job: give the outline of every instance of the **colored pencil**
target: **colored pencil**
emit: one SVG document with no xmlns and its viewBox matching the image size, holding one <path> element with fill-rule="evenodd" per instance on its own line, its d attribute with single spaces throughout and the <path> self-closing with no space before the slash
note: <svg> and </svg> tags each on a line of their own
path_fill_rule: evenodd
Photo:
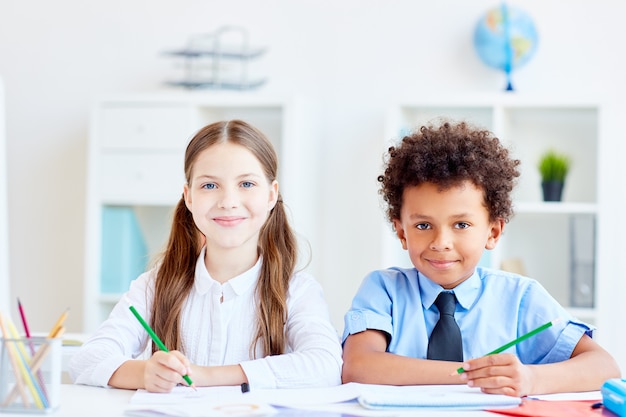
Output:
<svg viewBox="0 0 626 417">
<path fill-rule="evenodd" d="M 133 305 L 129 307 L 129 308 L 133 314 L 144 328 L 161 351 L 170 352 L 152 329 L 136 310 Z M 195 386 L 194 386 L 192 381 L 186 373 L 183 377 L 188 384 L 195 390 Z"/>
<path fill-rule="evenodd" d="M 24 376 L 24 379 L 33 396 L 34 401 L 39 408 L 49 408 L 49 398 L 41 373 L 39 369 L 50 347 L 49 345 L 42 346 L 33 356 L 30 360 L 30 366 L 28 363 L 27 355 L 24 351 L 20 354 L 18 346 L 12 346 L 14 355 L 16 354 L 20 356 L 24 362 L 20 363 L 17 357 L 13 365 L 16 372 L 16 385 L 2 405 L 6 405 L 13 401 L 18 391 L 24 398 L 25 392 L 23 389 L 22 381 L 19 376 L 18 367 Z M 62 326 L 68 314 L 69 309 L 67 309 L 56 322 L 49 334 L 47 338 L 54 338 L 60 335 L 65 330 Z M 23 309 L 18 298 L 18 306 L 25 330 L 26 336 L 30 340 L 30 334 Z M 29 380 L 34 372 L 37 372 L 38 376 L 37 380 Z M 26 395 L 24 405 L 28 407 L 28 399 Z M 19 338 L 19 334 L 15 331 L 14 338 Z M 34 348 L 29 340 L 32 352 Z M 36 355 L 40 353 L 39 357 Z"/>
<path fill-rule="evenodd" d="M 21 361 L 17 361 L 24 376 L 25 380 L 30 390 L 34 400 L 38 408 L 49 408 L 49 404 L 47 399 L 42 390 L 41 385 L 35 376 L 33 371 L 31 370 L 30 363 L 31 358 L 25 347 L 15 326 L 11 320 L 8 320 L 8 325 L 9 331 L 15 341 L 15 347 Z"/>
<path fill-rule="evenodd" d="M 29 338 L 31 337 L 29 329 L 24 311 L 21 303 L 19 297 L 17 300 L 18 308 L 22 322 L 24 329 L 26 337 Z"/>
<path fill-rule="evenodd" d="M 33 357 L 30 364 L 32 372 L 39 372 L 41 366 L 51 347 L 49 343 L 46 343 L 40 347 L 40 348 Z M 18 389 L 17 384 L 7 397 L 6 403 L 10 403 L 14 400 L 18 393 Z M 65 330 L 62 326 L 57 333 L 57 337 L 61 337 Z"/>
<path fill-rule="evenodd" d="M 28 395 L 23 384 L 24 384 L 20 375 L 18 368 L 17 359 L 14 355 L 16 354 L 10 345 L 10 341 L 11 337 L 4 323 L 4 318 L 0 312 L 0 329 L 5 340 L 5 348 L 7 352 L 11 366 L 15 375 L 15 386 L 18 390 L 22 398 L 24 405 L 27 409 L 30 405 L 28 399 Z M 7 398 L 2 404 L 2 406 L 7 406 L 12 401 Z"/>
<path fill-rule="evenodd" d="M 33 344 L 30 339 L 31 337 L 28 324 L 25 313 L 23 307 L 19 298 L 17 298 L 18 309 L 22 322 L 25 333 L 26 338 L 29 340 L 29 344 L 31 355 L 35 355 L 35 349 Z M 46 400 L 50 399 L 49 398 L 41 371 L 37 371 L 37 376 L 38 380 Z"/>
<path fill-rule="evenodd" d="M 540 326 L 537 328 L 494 350 L 484 355 L 487 356 L 500 353 L 521 342 L 547 329 L 561 320 L 557 318 Z M 455 372 L 450 375 L 460 374 L 466 371 L 460 366 Z"/>
<path fill-rule="evenodd" d="M 67 317 L 69 312 L 69 308 L 67 308 L 61 315 L 49 333 L 48 338 L 54 338 L 56 333 L 58 332 L 60 328 L 64 323 Z"/>
</svg>

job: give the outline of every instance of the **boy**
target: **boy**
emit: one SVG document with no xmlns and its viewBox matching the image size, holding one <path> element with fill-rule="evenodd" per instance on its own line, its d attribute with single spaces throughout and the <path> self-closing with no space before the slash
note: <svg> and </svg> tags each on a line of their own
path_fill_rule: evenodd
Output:
<svg viewBox="0 0 626 417">
<path fill-rule="evenodd" d="M 537 281 L 515 274 L 477 267 L 483 251 L 495 247 L 512 212 L 511 191 L 518 175 L 519 160 L 511 159 L 508 150 L 488 131 L 475 128 L 463 122 L 456 124 L 446 122 L 439 126 L 425 126 L 390 149 L 384 174 L 379 176 L 380 191 L 387 205 L 387 214 L 404 249 L 408 250 L 414 269 L 391 268 L 370 273 L 362 283 L 345 318 L 343 382 L 401 385 L 432 384 L 467 384 L 487 392 L 521 397 L 532 394 L 597 390 L 606 379 L 619 377 L 620 372 L 614 358 L 590 338 L 593 328 L 575 319 L 549 295 Z M 547 329 L 500 354 L 485 354 L 554 319 L 560 319 Z M 444 297 L 451 302 L 450 313 L 440 314 Z M 445 321 L 452 329 L 442 337 L 436 327 L 444 327 Z M 465 372 L 455 372 L 461 366 Z"/>
</svg>

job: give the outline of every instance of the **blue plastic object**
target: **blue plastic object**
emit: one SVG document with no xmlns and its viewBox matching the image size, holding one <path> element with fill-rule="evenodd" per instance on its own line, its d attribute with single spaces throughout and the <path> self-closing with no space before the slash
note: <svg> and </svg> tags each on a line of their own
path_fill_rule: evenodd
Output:
<svg viewBox="0 0 626 417">
<path fill-rule="evenodd" d="M 100 289 L 103 294 L 119 294 L 127 291 L 130 283 L 133 280 L 145 270 L 147 261 L 147 248 L 136 216 L 132 207 L 114 206 L 105 206 L 102 211 L 102 243 Z"/>
<path fill-rule="evenodd" d="M 601 387 L 601 391 L 604 407 L 621 417 L 626 417 L 626 379 L 613 378 L 606 381 Z"/>
</svg>

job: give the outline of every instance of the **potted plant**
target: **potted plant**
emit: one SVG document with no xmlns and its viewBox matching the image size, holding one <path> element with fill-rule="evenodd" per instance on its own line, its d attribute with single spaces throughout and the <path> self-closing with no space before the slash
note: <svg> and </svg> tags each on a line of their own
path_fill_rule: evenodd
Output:
<svg viewBox="0 0 626 417">
<path fill-rule="evenodd" d="M 571 162 L 567 155 L 559 153 L 554 150 L 547 150 L 541 157 L 538 164 L 538 168 L 541 175 L 542 183 L 543 197 L 544 201 L 561 201 L 562 192 L 566 177 L 569 171 Z"/>
</svg>

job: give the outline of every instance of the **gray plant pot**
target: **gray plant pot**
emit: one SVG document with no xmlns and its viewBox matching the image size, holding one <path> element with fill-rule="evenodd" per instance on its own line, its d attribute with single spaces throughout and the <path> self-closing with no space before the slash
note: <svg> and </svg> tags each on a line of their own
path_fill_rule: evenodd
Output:
<svg viewBox="0 0 626 417">
<path fill-rule="evenodd" d="M 545 182 L 542 182 L 543 198 L 544 201 L 548 201 L 552 202 L 561 201 L 562 197 L 562 193 L 564 185 L 564 182 L 558 181 L 549 181 Z"/>
</svg>

